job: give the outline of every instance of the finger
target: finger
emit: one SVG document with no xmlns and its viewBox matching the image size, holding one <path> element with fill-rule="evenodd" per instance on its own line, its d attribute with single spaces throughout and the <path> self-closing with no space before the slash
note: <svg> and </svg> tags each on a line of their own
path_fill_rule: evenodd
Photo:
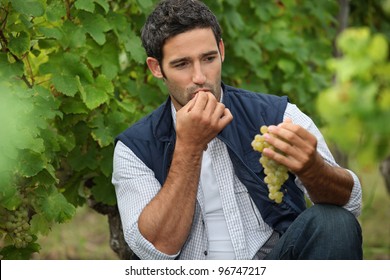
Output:
<svg viewBox="0 0 390 280">
<path fill-rule="evenodd" d="M 311 133 L 310 133 L 305 129 L 302 127 L 298 125 L 293 124 L 291 118 L 286 118 L 283 122 L 278 125 L 277 128 L 280 128 L 285 129 L 292 132 L 295 135 L 297 135 L 305 141 L 310 140 L 312 137 Z"/>
<path fill-rule="evenodd" d="M 264 136 L 269 143 L 273 145 L 275 144 L 276 145 L 275 141 L 279 139 L 283 140 L 285 142 L 293 143 L 297 140 L 293 140 L 297 137 L 292 129 L 288 129 L 284 126 L 279 125 L 277 126 L 269 126 L 268 131 Z"/>
<path fill-rule="evenodd" d="M 220 127 L 221 119 L 225 116 L 223 115 L 228 114 L 231 112 L 229 111 L 226 114 L 225 112 L 225 106 L 223 103 L 217 102 L 215 105 L 214 111 L 212 113 L 210 117 L 211 124 L 214 126 Z"/>
<path fill-rule="evenodd" d="M 290 170 L 291 166 L 291 162 L 290 164 L 291 159 L 296 159 L 296 157 L 300 157 L 300 152 L 296 151 L 296 147 L 293 146 L 289 143 L 279 138 L 269 134 L 265 134 L 264 137 L 265 141 L 270 144 L 273 148 L 266 148 L 263 150 L 263 154 L 268 157 L 285 166 L 289 168 Z"/>
<path fill-rule="evenodd" d="M 217 121 L 223 116 L 225 108 L 225 105 L 223 103 L 217 102 L 216 101 L 211 117 L 213 121 Z M 208 104 L 207 106 L 209 106 Z"/>
<path fill-rule="evenodd" d="M 286 154 L 282 154 L 274 150 L 269 148 L 265 148 L 262 153 L 267 157 L 284 166 L 289 170 L 295 174 L 298 169 L 299 171 L 300 161 L 293 157 Z"/>
<path fill-rule="evenodd" d="M 268 157 L 268 158 L 273 160 L 285 166 L 286 166 L 289 170 L 291 166 L 289 157 L 285 154 L 281 154 L 281 153 L 274 150 L 270 148 L 264 148 L 262 152 L 264 156 Z"/>
<path fill-rule="evenodd" d="M 207 103 L 204 110 L 206 115 L 209 115 L 211 118 L 215 112 L 217 105 L 220 104 L 224 106 L 224 105 L 218 102 L 215 97 L 211 92 L 207 92 L 207 96 L 208 98 Z"/>
<path fill-rule="evenodd" d="M 182 109 L 187 112 L 190 112 L 193 108 L 196 102 L 197 98 L 198 95 L 196 94 L 188 103 L 184 105 Z"/>
<path fill-rule="evenodd" d="M 285 122 L 276 126 L 272 126 L 268 129 L 269 133 L 270 133 L 293 145 L 301 148 L 305 147 L 309 144 L 310 145 L 316 145 L 316 138 L 310 133 L 305 129 L 297 125 L 295 125 L 289 122 Z"/>
<path fill-rule="evenodd" d="M 223 114 L 221 118 L 220 119 L 220 123 L 219 121 L 220 127 L 222 129 L 228 125 L 233 119 L 233 115 L 232 115 L 230 110 L 228 108 L 224 108 Z"/>
<path fill-rule="evenodd" d="M 225 108 L 224 111 L 224 115 L 223 113 L 222 119 L 225 119 L 230 122 L 231 121 L 233 120 L 233 116 L 229 108 Z"/>
<path fill-rule="evenodd" d="M 278 125 L 280 125 L 284 123 L 293 123 L 291 118 L 287 117 L 282 121 L 284 122 Z"/>
<path fill-rule="evenodd" d="M 201 91 L 197 93 L 195 102 L 191 109 L 192 111 L 196 111 L 198 113 L 203 112 L 208 102 L 209 98 L 207 93 L 202 91 Z M 193 99 L 195 99 L 194 97 Z"/>
<path fill-rule="evenodd" d="M 301 127 L 290 123 L 282 123 L 284 124 L 271 129 L 271 133 L 264 135 L 265 140 L 276 149 L 276 152 L 270 149 L 263 150 L 263 153 L 278 162 L 286 166 L 293 172 L 297 174 L 311 162 L 316 152 L 317 140 L 314 136 Z"/>
<path fill-rule="evenodd" d="M 285 154 L 290 154 L 292 153 L 291 148 L 292 150 L 293 145 L 284 139 L 281 138 L 273 134 L 267 133 L 263 135 L 265 136 L 264 137 L 265 141 L 275 148 L 277 150 Z"/>
<path fill-rule="evenodd" d="M 316 149 L 317 141 L 313 135 L 301 137 L 297 131 L 281 128 L 279 128 L 271 133 L 264 134 L 265 141 L 288 156 L 290 156 L 298 160 L 306 160 L 308 155 L 312 154 L 315 149 Z"/>
</svg>

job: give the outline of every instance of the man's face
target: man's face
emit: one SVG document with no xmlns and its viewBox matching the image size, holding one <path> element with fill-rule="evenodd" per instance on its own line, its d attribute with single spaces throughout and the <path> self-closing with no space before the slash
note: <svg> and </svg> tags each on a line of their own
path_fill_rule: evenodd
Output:
<svg viewBox="0 0 390 280">
<path fill-rule="evenodd" d="M 166 41 L 163 47 L 163 61 L 161 65 L 165 79 L 165 83 L 168 89 L 175 107 L 177 111 L 193 98 L 198 91 L 210 91 L 219 101 L 221 93 L 221 70 L 224 57 L 224 48 L 223 41 L 219 42 L 219 48 L 211 28 L 205 29 L 195 29 L 178 35 L 171 38 Z"/>
</svg>

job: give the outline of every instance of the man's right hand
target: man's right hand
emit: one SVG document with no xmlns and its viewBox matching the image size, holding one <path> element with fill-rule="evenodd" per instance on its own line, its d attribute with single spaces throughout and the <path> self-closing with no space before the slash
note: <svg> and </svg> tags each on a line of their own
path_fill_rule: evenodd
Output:
<svg viewBox="0 0 390 280">
<path fill-rule="evenodd" d="M 177 123 L 176 121 L 177 144 L 184 144 L 188 150 L 194 149 L 194 151 L 202 151 L 206 149 L 209 142 L 224 128 L 234 119 L 229 109 L 222 103 L 217 101 L 214 95 L 210 92 L 201 91 L 181 109 L 177 113 L 176 117 Z"/>
</svg>

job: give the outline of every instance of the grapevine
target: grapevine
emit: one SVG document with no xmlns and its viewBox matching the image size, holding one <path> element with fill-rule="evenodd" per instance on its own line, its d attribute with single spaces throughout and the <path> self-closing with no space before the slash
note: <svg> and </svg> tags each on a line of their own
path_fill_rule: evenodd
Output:
<svg viewBox="0 0 390 280">
<path fill-rule="evenodd" d="M 280 191 L 282 185 L 288 178 L 288 171 L 286 167 L 267 157 L 263 153 L 262 154 L 264 148 L 269 148 L 275 150 L 273 146 L 266 142 L 263 135 L 268 132 L 268 127 L 264 125 L 260 129 L 260 134 L 255 135 L 254 139 L 251 144 L 254 150 L 262 153 L 259 161 L 263 165 L 265 176 L 264 181 L 268 187 L 269 193 L 268 197 L 273 200 L 277 203 L 281 203 L 283 198 L 283 192 Z"/>
</svg>

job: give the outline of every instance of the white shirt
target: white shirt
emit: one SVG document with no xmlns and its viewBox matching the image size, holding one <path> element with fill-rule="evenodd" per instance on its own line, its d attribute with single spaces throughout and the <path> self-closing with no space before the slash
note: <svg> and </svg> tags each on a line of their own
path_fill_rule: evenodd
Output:
<svg viewBox="0 0 390 280">
<path fill-rule="evenodd" d="M 217 139 L 213 139 L 208 145 L 208 149 L 203 153 L 201 170 L 200 181 L 204 197 L 204 201 L 205 223 L 207 228 L 208 238 L 208 250 L 207 259 L 216 259 L 220 260 L 225 259 L 236 259 L 233 243 L 229 233 L 229 229 L 225 213 L 227 210 L 226 204 L 224 208 L 222 197 L 225 193 L 233 189 L 233 173 L 226 173 L 224 175 L 230 177 L 223 180 L 225 184 L 218 183 L 216 173 L 219 167 L 214 164 L 216 156 L 214 147 L 216 144 Z M 230 166 L 229 169 L 234 167 Z"/>
</svg>

